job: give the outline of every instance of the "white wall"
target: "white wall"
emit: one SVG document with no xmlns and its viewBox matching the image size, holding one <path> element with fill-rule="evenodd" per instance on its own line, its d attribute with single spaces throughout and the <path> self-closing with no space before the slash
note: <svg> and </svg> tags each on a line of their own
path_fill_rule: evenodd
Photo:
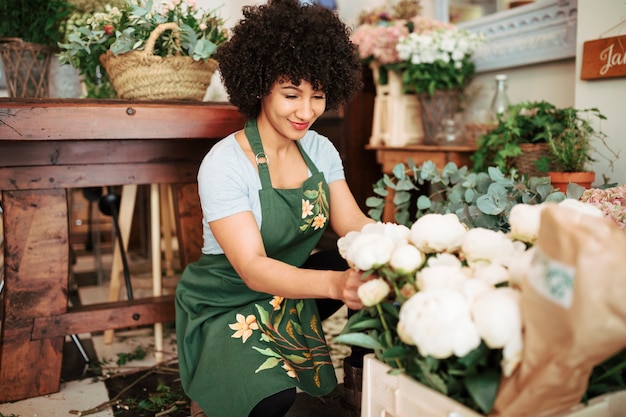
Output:
<svg viewBox="0 0 626 417">
<path fill-rule="evenodd" d="M 608 168 L 608 163 L 601 158 L 594 165 L 594 169 L 599 177 L 606 172 L 612 182 L 626 184 L 626 77 L 588 81 L 580 80 L 580 75 L 582 63 L 582 52 L 584 42 L 605 37 L 617 36 L 626 34 L 626 1 L 620 0 L 578 0 L 577 47 L 577 57 L 575 71 L 575 108 L 584 108 L 597 107 L 608 119 L 601 124 L 602 130 L 607 134 L 608 138 L 607 142 L 612 149 L 620 152 L 620 159 L 614 163 L 613 173 Z M 607 33 L 609 29 L 621 23 L 622 25 Z M 598 177 L 595 182 L 601 181 Z"/>
<path fill-rule="evenodd" d="M 602 130 L 607 134 L 609 146 L 614 150 L 620 152 L 620 158 L 614 164 L 614 170 L 610 171 L 606 160 L 600 158 L 592 167 L 598 174 L 596 185 L 602 184 L 602 175 L 606 174 L 611 182 L 626 183 L 626 106 L 623 101 L 626 96 L 626 77 L 592 81 L 580 81 L 580 71 L 582 59 L 582 49 L 584 41 L 597 39 L 603 36 L 618 36 L 626 33 L 626 22 L 612 33 L 604 33 L 626 18 L 626 0 L 578 0 L 577 27 L 577 52 L 575 58 L 478 74 L 473 83 L 471 89 L 483 88 L 493 90 L 495 85 L 493 78 L 496 73 L 505 72 L 509 78 L 509 87 L 508 92 L 511 102 L 546 100 L 560 107 L 573 106 L 580 109 L 592 107 L 597 107 L 608 119 L 601 124 Z M 221 15 L 227 19 L 230 25 L 241 19 L 241 7 L 245 4 L 261 4 L 266 0 L 198 0 L 198 4 L 207 9 L 222 6 Z M 356 25 L 358 15 L 365 7 L 381 5 L 386 0 L 337 0 L 338 12 L 344 21 L 350 25 Z M 423 15 L 432 16 L 436 0 L 422 0 Z"/>
</svg>

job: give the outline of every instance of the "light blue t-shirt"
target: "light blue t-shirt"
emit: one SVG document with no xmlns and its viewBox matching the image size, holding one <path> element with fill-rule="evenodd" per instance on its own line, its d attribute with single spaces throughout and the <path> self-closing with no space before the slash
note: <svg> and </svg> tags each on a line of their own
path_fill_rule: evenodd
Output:
<svg viewBox="0 0 626 417">
<path fill-rule="evenodd" d="M 222 254 L 223 251 L 215 239 L 208 223 L 244 211 L 252 211 L 258 225 L 261 226 L 261 209 L 259 195 L 261 184 L 257 169 L 250 162 L 236 140 L 234 133 L 215 144 L 204 158 L 200 166 L 198 176 L 198 186 L 203 215 L 203 231 L 204 245 L 201 253 L 208 254 Z M 339 153 L 330 140 L 314 131 L 308 131 L 300 141 L 302 147 L 329 184 L 335 181 L 345 179 L 344 169 Z"/>
</svg>

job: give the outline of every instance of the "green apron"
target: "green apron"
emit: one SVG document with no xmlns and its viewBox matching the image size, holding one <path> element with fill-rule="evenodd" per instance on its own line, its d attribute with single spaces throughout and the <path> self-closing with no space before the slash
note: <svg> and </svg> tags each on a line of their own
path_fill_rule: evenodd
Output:
<svg viewBox="0 0 626 417">
<path fill-rule="evenodd" d="M 266 397 L 289 388 L 296 387 L 314 396 L 326 395 L 335 388 L 337 381 L 314 299 L 284 299 L 249 289 L 234 270 L 224 255 L 203 255 L 199 260 L 188 265 L 183 273 L 176 292 L 176 328 L 181 381 L 186 393 L 211 417 L 246 417 L 255 405 Z M 261 233 L 267 255 L 292 265 L 301 266 L 316 246 L 329 220 L 329 189 L 324 177 L 297 142 L 298 147 L 312 174 L 299 189 L 273 189 L 264 155 L 256 121 L 246 123 L 245 131 L 251 146 L 257 157 L 262 188 L 259 192 L 262 212 Z"/>
</svg>

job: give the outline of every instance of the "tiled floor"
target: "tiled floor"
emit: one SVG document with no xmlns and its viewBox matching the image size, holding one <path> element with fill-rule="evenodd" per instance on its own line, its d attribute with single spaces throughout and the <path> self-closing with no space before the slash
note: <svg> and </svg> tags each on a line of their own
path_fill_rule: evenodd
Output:
<svg viewBox="0 0 626 417">
<path fill-rule="evenodd" d="M 104 382 L 100 381 L 94 382 L 91 377 L 62 383 L 60 393 L 9 403 L 0 404 L 0 414 L 5 417 L 14 415 L 20 417 L 66 417 L 72 415 L 79 415 L 110 400 Z M 89 335 L 78 335 L 80 341 L 92 343 L 95 352 L 99 361 L 115 359 L 118 353 L 130 353 L 139 345 L 150 348 L 154 343 L 152 327 L 135 330 L 115 333 L 114 344 L 104 345 L 103 334 Z M 345 307 L 323 323 L 332 351 L 332 355 L 339 381 L 343 381 L 343 371 L 342 364 L 343 358 L 349 354 L 350 349 L 343 345 L 332 344 L 332 339 L 345 325 L 346 312 Z M 106 301 L 108 293 L 108 282 L 100 285 L 78 287 L 82 304 Z M 323 411 L 315 411 L 315 406 L 301 405 L 288 414 L 289 417 L 338 416 L 334 411 L 328 414 Z M 150 354 L 143 361 L 132 361 L 123 368 L 112 367 L 110 372 L 121 372 L 150 367 L 155 364 L 154 355 Z M 165 331 L 164 358 L 176 358 L 175 345 L 175 335 L 170 331 Z M 87 414 L 94 417 L 113 417 L 114 413 L 112 407 L 106 407 L 103 411 Z M 135 290 L 136 298 L 141 298 L 141 290 Z M 68 345 L 72 341 L 68 338 Z"/>
</svg>

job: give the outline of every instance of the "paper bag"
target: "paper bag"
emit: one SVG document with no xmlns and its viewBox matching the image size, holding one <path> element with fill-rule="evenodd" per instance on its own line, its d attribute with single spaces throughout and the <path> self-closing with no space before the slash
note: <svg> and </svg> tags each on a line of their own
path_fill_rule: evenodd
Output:
<svg viewBox="0 0 626 417">
<path fill-rule="evenodd" d="M 574 209 L 555 205 L 543 210 L 535 257 L 522 285 L 522 305 L 525 329 L 523 358 L 520 365 L 511 377 L 504 380 L 495 402 L 493 415 L 506 417 L 549 416 L 566 411 L 581 401 L 593 368 L 626 346 L 626 233 L 609 220 L 590 216 Z"/>
</svg>

